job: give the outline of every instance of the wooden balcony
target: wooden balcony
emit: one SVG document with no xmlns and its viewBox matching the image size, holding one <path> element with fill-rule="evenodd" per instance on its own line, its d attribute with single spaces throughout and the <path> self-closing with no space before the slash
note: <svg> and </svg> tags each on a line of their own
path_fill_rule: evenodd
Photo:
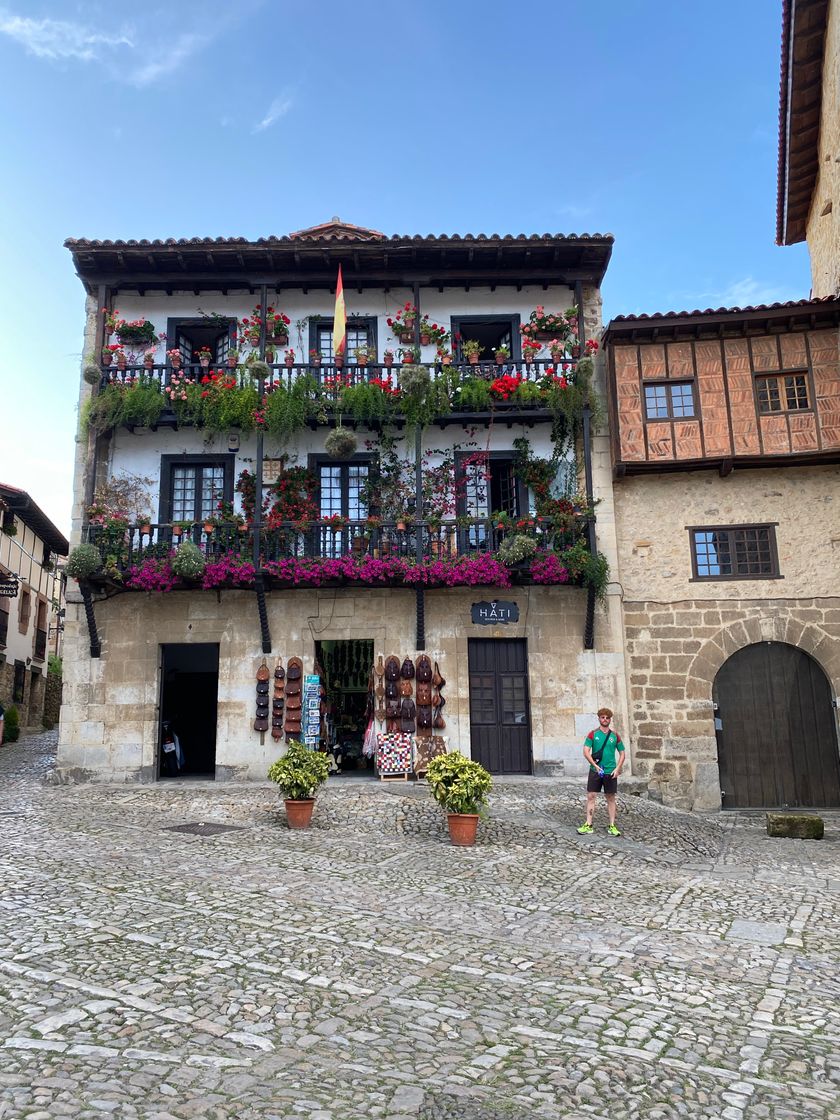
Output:
<svg viewBox="0 0 840 1120">
<path fill-rule="evenodd" d="M 302 388 L 308 412 L 308 425 L 313 428 L 324 422 L 332 423 L 344 390 L 366 385 L 380 388 L 384 397 L 382 412 L 396 427 L 405 423 L 401 407 L 400 366 L 379 364 L 314 365 L 275 363 L 268 366 L 270 372 L 261 385 L 252 375 L 249 366 L 221 367 L 192 364 L 176 368 L 170 365 L 101 367 L 100 392 L 114 387 L 157 386 L 164 398 L 163 407 L 151 427 L 191 425 L 188 407 L 182 407 L 179 397 L 184 393 L 228 392 L 232 390 L 262 390 L 261 408 L 273 392 Z M 438 364 L 427 365 L 431 378 L 430 397 L 434 402 L 436 423 L 486 421 L 495 414 L 510 422 L 530 422 L 548 415 L 550 387 L 561 379 L 574 386 L 578 359 L 569 355 L 558 361 L 548 360 Z M 355 423 L 350 409 L 343 407 L 343 423 Z M 132 428 L 140 425 L 125 419 L 124 426 Z"/>
<path fill-rule="evenodd" d="M 174 524 L 157 524 L 148 527 L 88 524 L 84 538 L 98 547 L 103 566 L 89 581 L 107 591 L 134 590 L 210 589 L 253 586 L 257 574 L 268 587 L 333 586 L 352 583 L 361 586 L 431 586 L 508 585 L 515 583 L 586 583 L 585 574 L 576 567 L 589 555 L 589 518 L 582 516 L 551 523 L 548 519 L 524 518 L 503 529 L 488 518 L 461 518 L 445 522 L 375 523 L 366 521 L 286 523 L 256 530 L 249 526 L 221 525 L 208 530 L 197 525 L 185 530 Z M 202 576 L 192 580 L 179 580 L 172 571 L 172 561 L 178 546 L 187 539 L 196 545 L 206 562 Z M 535 541 L 534 557 L 510 565 L 503 562 L 505 540 L 519 534 Z"/>
</svg>

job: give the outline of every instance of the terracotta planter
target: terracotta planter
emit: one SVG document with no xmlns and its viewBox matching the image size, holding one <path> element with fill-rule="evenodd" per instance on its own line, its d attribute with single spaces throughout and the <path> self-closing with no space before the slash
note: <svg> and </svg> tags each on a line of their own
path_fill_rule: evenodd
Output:
<svg viewBox="0 0 840 1120">
<path fill-rule="evenodd" d="M 275 332 L 272 337 L 274 342 L 281 347 L 287 346 L 289 337 L 287 332 Z"/>
<path fill-rule="evenodd" d="M 452 357 L 451 356 L 447 357 L 443 357 L 441 360 L 441 364 L 444 366 L 450 366 L 452 363 Z"/>
<path fill-rule="evenodd" d="M 312 367 L 320 367 L 322 364 L 322 358 L 320 355 L 312 358 L 310 363 Z"/>
<path fill-rule="evenodd" d="M 421 333 L 420 338 L 420 344 L 424 346 L 430 345 L 431 340 L 431 336 L 425 333 Z"/>
<path fill-rule="evenodd" d="M 117 358 L 117 368 L 124 371 L 127 367 L 127 358 L 123 357 Z"/>
<path fill-rule="evenodd" d="M 479 355 L 474 353 L 468 355 L 468 360 L 469 364 L 479 364 Z"/>
<path fill-rule="evenodd" d="M 315 798 L 297 800 L 285 799 L 284 804 L 286 809 L 288 825 L 290 829 L 301 829 L 310 827 L 311 820 L 314 808 Z"/>
<path fill-rule="evenodd" d="M 397 531 L 405 531 L 406 527 L 406 523 L 402 520 L 398 520 L 396 523 L 396 527 Z"/>
<path fill-rule="evenodd" d="M 173 539 L 179 539 L 182 534 L 182 528 L 179 526 L 172 526 L 172 535 Z"/>
<path fill-rule="evenodd" d="M 477 828 L 479 818 L 479 814 L 468 814 L 448 813 L 448 821 L 451 844 L 458 846 L 471 846 L 475 844 Z"/>
<path fill-rule="evenodd" d="M 139 532 L 142 534 L 151 535 L 152 528 L 150 523 L 143 523 L 139 528 Z"/>
<path fill-rule="evenodd" d="M 180 357 L 176 358 L 171 358 L 171 364 L 173 369 L 177 370 L 181 368 L 182 361 Z"/>
<path fill-rule="evenodd" d="M 571 352 L 572 358 L 576 359 L 580 357 L 581 353 L 581 347 L 578 345 L 571 347 Z"/>
<path fill-rule="evenodd" d="M 210 365 L 210 359 L 206 357 L 203 357 L 199 359 L 200 368 L 204 369 L 208 369 Z"/>
<path fill-rule="evenodd" d="M 154 365 L 154 360 L 151 358 L 144 358 L 143 364 L 146 369 L 152 369 Z"/>
<path fill-rule="evenodd" d="M 367 357 L 361 358 L 363 357 L 357 357 L 357 365 L 362 368 L 367 367 L 369 359 Z"/>
<path fill-rule="evenodd" d="M 287 355 L 284 360 L 286 367 L 290 367 L 294 366 L 295 362 L 295 358 Z"/>
<path fill-rule="evenodd" d="M 343 368 L 345 360 L 343 356 L 336 356 L 334 359 L 334 364 L 335 368 L 339 369 Z"/>
<path fill-rule="evenodd" d="M 394 359 L 393 354 L 391 357 L 387 356 L 383 359 L 383 363 L 386 367 L 391 368 L 394 363 Z"/>
<path fill-rule="evenodd" d="M 205 522 L 203 526 L 203 531 L 209 535 L 213 533 L 215 526 L 209 522 Z"/>
<path fill-rule="evenodd" d="M 227 364 L 230 369 L 235 369 L 238 363 L 238 358 L 229 356 L 227 359 Z"/>
<path fill-rule="evenodd" d="M 509 361 L 509 356 L 504 356 L 498 353 L 495 356 L 495 360 L 497 365 L 502 365 Z"/>
<path fill-rule="evenodd" d="M 104 366 L 111 366 L 113 359 L 112 353 L 108 352 L 102 354 L 101 359 L 101 364 Z"/>
</svg>

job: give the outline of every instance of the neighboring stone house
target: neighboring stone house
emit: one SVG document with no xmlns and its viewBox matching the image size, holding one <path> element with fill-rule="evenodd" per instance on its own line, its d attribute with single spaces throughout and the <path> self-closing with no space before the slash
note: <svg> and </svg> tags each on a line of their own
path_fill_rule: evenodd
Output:
<svg viewBox="0 0 840 1120">
<path fill-rule="evenodd" d="M 64 607 L 64 584 L 56 559 L 68 555 L 68 541 L 24 490 L 0 483 L 0 517 L 3 521 L 0 536 L 0 586 L 11 594 L 0 595 L 0 700 L 7 706 L 13 703 L 18 708 L 21 726 L 40 727 L 45 714 L 48 653 L 59 653 Z M 57 704 L 50 704 L 48 718 L 57 718 Z"/>
<path fill-rule="evenodd" d="M 618 571 L 623 593 L 634 768 L 669 805 L 694 808 L 840 805 L 836 698 L 840 692 L 840 373 L 838 366 L 839 299 L 830 298 L 758 308 L 618 317 L 609 324 L 605 337 L 611 405 Z"/>
<path fill-rule="evenodd" d="M 429 711 L 436 731 L 496 772 L 584 771 L 580 744 L 598 706 L 608 702 L 623 725 L 626 713 L 621 614 L 616 584 L 605 583 L 597 552 L 616 563 L 608 438 L 591 430 L 579 363 L 602 329 L 600 287 L 613 245 L 611 236 L 387 236 L 336 221 L 285 237 L 67 243 L 87 295 L 86 367 L 80 402 L 91 434 L 77 446 L 73 539 L 96 545 L 102 567 L 72 586 L 67 620 L 64 694 L 58 762 L 60 773 L 97 779 L 155 780 L 165 769 L 160 750 L 162 721 L 175 722 L 191 775 L 263 779 L 285 736 L 303 734 L 299 709 L 276 716 L 255 698 L 255 674 L 263 659 L 300 657 L 306 674 L 321 670 L 320 740 L 360 770 L 370 669 L 380 657 L 416 658 L 427 650 L 446 681 L 427 703 L 394 717 L 385 696 L 372 696 L 379 729 L 428 731 Z M 172 580 L 171 556 L 182 529 L 208 564 L 201 580 Z M 345 363 L 335 361 L 336 278 L 342 266 L 347 315 Z M 122 512 L 93 497 L 128 480 L 149 493 Z M 544 328 L 527 348 L 531 319 Z M 269 369 L 247 363 L 249 355 L 268 359 Z M 291 337 L 274 342 L 275 324 Z M 547 344 L 560 336 L 555 358 Z"/>
<path fill-rule="evenodd" d="M 840 293 L 840 4 L 835 0 L 784 0 L 782 41 L 777 222 L 777 242 L 784 246 L 807 240 L 812 270 L 812 295 L 816 298 Z"/>
</svg>

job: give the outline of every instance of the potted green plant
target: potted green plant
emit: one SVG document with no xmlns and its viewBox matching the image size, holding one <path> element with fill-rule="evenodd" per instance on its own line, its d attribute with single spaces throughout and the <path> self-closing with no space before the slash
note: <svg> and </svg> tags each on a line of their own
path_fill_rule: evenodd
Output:
<svg viewBox="0 0 840 1120">
<path fill-rule="evenodd" d="M 136 346 L 147 345 L 158 340 L 154 326 L 148 319 L 140 319 L 129 321 L 119 319 L 115 321 L 114 328 L 121 345 Z"/>
<path fill-rule="evenodd" d="M 355 454 L 358 444 L 355 434 L 339 424 L 339 425 L 328 434 L 325 441 L 325 450 L 330 457 L 338 459 L 345 458 Z"/>
<path fill-rule="evenodd" d="M 438 756 L 430 761 L 426 775 L 433 797 L 447 813 L 451 843 L 457 846 L 472 846 L 475 842 L 478 821 L 486 804 L 487 796 L 492 786 L 492 776 L 478 763 L 456 752 Z"/>
<path fill-rule="evenodd" d="M 376 360 L 377 354 L 376 347 L 369 345 L 366 345 L 355 348 L 355 354 L 356 362 L 359 366 L 364 367 L 370 362 Z"/>
<path fill-rule="evenodd" d="M 407 342 L 413 340 L 417 312 L 417 308 L 408 301 L 400 308 L 393 317 L 386 320 L 388 326 L 400 341 Z"/>
<path fill-rule="evenodd" d="M 411 346 L 400 348 L 399 352 L 402 365 L 413 365 L 420 361 L 420 352 L 419 347 Z"/>
<path fill-rule="evenodd" d="M 308 748 L 302 742 L 291 740 L 284 756 L 270 766 L 267 777 L 279 786 L 283 794 L 289 828 L 308 828 L 311 822 L 317 789 L 328 779 L 329 765 L 326 755 Z"/>
<path fill-rule="evenodd" d="M 322 363 L 322 352 L 318 349 L 313 348 L 309 350 L 310 365 L 316 367 L 320 367 Z"/>
<path fill-rule="evenodd" d="M 394 363 L 394 351 L 391 349 L 386 349 L 383 353 L 383 364 L 387 367 L 392 367 Z"/>
<path fill-rule="evenodd" d="M 511 352 L 509 348 L 502 346 L 500 346 L 495 348 L 495 359 L 497 364 L 501 365 L 508 361 L 511 356 Z"/>
<path fill-rule="evenodd" d="M 200 579 L 204 572 L 206 561 L 204 555 L 194 542 L 187 540 L 181 543 L 171 561 L 171 567 L 174 574 L 180 578 L 192 581 Z"/>
<path fill-rule="evenodd" d="M 470 364 L 478 364 L 480 356 L 484 349 L 480 342 L 476 340 L 469 339 L 461 342 L 461 352 Z"/>
<path fill-rule="evenodd" d="M 193 527 L 193 523 L 190 519 L 172 522 L 172 534 L 173 538 L 180 538 L 182 534 L 188 534 Z"/>
<path fill-rule="evenodd" d="M 102 557 L 98 548 L 90 543 L 84 543 L 79 545 L 71 551 L 65 570 L 67 575 L 77 580 L 87 579 L 102 568 Z"/>
</svg>

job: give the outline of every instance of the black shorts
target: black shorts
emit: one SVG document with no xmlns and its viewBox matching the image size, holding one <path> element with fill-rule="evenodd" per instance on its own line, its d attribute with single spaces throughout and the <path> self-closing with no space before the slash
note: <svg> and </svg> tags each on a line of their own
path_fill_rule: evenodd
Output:
<svg viewBox="0 0 840 1120">
<path fill-rule="evenodd" d="M 605 794 L 613 795 L 617 793 L 618 778 L 605 774 L 603 777 L 590 770 L 587 782 L 587 792 L 600 792 L 602 789 Z"/>
</svg>

